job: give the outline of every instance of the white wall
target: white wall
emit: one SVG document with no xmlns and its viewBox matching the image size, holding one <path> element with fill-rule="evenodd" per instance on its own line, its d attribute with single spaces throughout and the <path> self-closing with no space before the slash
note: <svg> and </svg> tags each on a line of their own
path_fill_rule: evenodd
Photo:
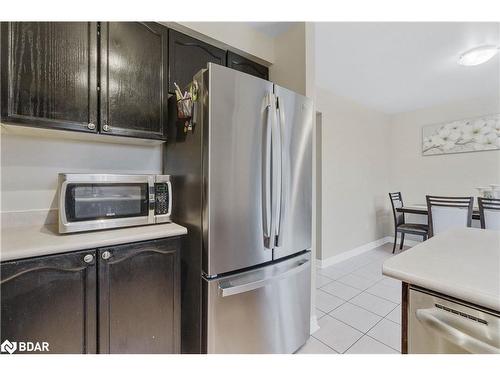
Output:
<svg viewBox="0 0 500 375">
<path fill-rule="evenodd" d="M 285 32 L 277 36 L 274 40 L 274 63 L 269 69 L 270 80 L 280 85 L 306 96 L 306 23 L 299 23 Z M 312 38 L 308 38 L 309 42 Z M 309 97 L 312 94 L 308 93 Z"/>
<path fill-rule="evenodd" d="M 66 172 L 87 173 L 160 173 L 162 169 L 161 145 L 153 145 L 143 146 L 96 142 L 92 142 L 81 140 L 44 137 L 37 135 L 27 135 L 7 134 L 3 133 L 1 137 L 1 211 L 43 210 L 57 207 L 56 194 L 58 174 Z"/>
<path fill-rule="evenodd" d="M 470 195 L 477 196 L 477 191 L 473 188 L 490 184 L 500 184 L 500 151 L 489 151 L 442 155 L 422 156 L 422 126 L 432 124 L 496 113 L 500 113 L 500 101 L 498 97 L 492 97 L 451 103 L 444 105 L 393 115 L 391 119 L 390 133 L 391 145 L 391 191 L 402 191 L 404 202 L 409 203 L 425 203 L 425 194 L 444 195 Z"/>
<path fill-rule="evenodd" d="M 391 173 L 391 191 L 402 191 L 404 203 L 425 203 L 425 195 L 464 196 L 477 196 L 478 191 L 474 188 L 491 184 L 500 184 L 500 151 L 489 151 L 427 156 L 422 156 L 422 126 L 473 117 L 500 112 L 500 101 L 498 97 L 485 97 L 472 100 L 448 103 L 443 105 L 398 114 L 391 116 L 390 136 L 391 152 L 393 156 L 390 167 Z M 407 222 L 427 223 L 427 217 L 420 215 L 406 215 Z M 412 240 L 421 241 L 423 237 L 417 236 L 406 236 Z M 473 227 L 479 227 L 480 223 L 473 219 Z"/>
<path fill-rule="evenodd" d="M 317 87 L 316 96 L 316 107 L 322 114 L 322 221 L 323 225 L 322 236 L 322 258 L 325 259 L 384 237 L 388 231 L 390 220 L 387 197 L 390 173 L 389 166 L 389 116 L 364 107 L 350 100 L 337 96 L 326 90 Z"/>
<path fill-rule="evenodd" d="M 349 100 L 334 95 L 323 89 L 317 89 L 316 96 L 317 111 L 322 112 L 322 173 L 322 222 L 322 250 L 321 259 L 326 259 L 388 235 L 393 235 L 393 221 L 388 198 L 388 191 L 401 191 L 405 203 L 425 203 L 425 194 L 443 195 L 478 196 L 475 187 L 491 184 L 500 184 L 500 151 L 490 151 L 428 156 L 422 156 L 421 145 L 422 126 L 500 112 L 500 101 L 497 96 L 458 102 L 392 115 L 378 113 Z M 407 215 L 407 221 L 426 223 L 428 218 L 420 215 Z M 417 236 L 407 236 L 413 240 L 422 240 Z"/>
</svg>

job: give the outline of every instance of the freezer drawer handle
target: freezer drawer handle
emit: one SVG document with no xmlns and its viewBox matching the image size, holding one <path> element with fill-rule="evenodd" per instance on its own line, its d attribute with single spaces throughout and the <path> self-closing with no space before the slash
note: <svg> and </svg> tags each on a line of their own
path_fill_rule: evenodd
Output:
<svg viewBox="0 0 500 375">
<path fill-rule="evenodd" d="M 433 330 L 452 343 L 455 344 L 472 353 L 483 354 L 500 354 L 500 348 L 491 345 L 475 337 L 471 336 L 448 324 L 444 320 L 450 321 L 458 318 L 454 317 L 447 317 L 445 313 L 436 308 L 431 308 L 427 309 L 420 309 L 416 310 L 416 317 L 423 325 Z M 470 322 L 471 328 L 476 327 L 477 323 L 473 322 Z M 481 332 L 485 327 L 480 326 Z"/>
<path fill-rule="evenodd" d="M 219 283 L 219 292 L 222 297 L 226 297 L 247 292 L 250 291 L 261 288 L 265 286 L 274 281 L 292 276 L 293 275 L 300 272 L 305 268 L 309 266 L 309 260 L 300 260 L 296 266 L 280 274 L 271 276 L 267 278 L 261 279 L 244 284 L 238 285 L 233 285 L 229 282 L 225 281 Z"/>
</svg>

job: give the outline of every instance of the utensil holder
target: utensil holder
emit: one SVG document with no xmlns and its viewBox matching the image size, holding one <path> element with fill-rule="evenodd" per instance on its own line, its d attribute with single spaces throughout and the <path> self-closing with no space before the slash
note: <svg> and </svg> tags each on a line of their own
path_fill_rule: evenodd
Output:
<svg viewBox="0 0 500 375">
<path fill-rule="evenodd" d="M 192 118 L 193 105 L 193 101 L 191 97 L 187 97 L 189 98 L 181 99 L 177 100 L 177 115 L 178 119 L 184 119 L 188 120 Z"/>
</svg>

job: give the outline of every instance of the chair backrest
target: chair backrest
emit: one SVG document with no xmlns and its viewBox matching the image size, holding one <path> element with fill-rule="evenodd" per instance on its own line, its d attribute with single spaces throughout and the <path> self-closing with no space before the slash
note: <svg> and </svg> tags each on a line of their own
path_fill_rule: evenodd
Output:
<svg viewBox="0 0 500 375">
<path fill-rule="evenodd" d="M 473 197 L 454 197 L 432 196 L 427 195 L 426 198 L 428 211 L 429 237 L 453 228 L 470 227 L 472 222 L 473 202 Z"/>
<path fill-rule="evenodd" d="M 500 230 L 500 199 L 487 198 L 483 198 L 479 197 L 478 200 L 480 216 L 481 228 L 485 229 L 489 229 Z"/>
<path fill-rule="evenodd" d="M 399 208 L 403 207 L 403 202 L 401 192 L 396 192 L 394 193 L 389 193 L 389 195 L 393 212 L 395 227 L 405 222 L 404 213 L 397 212 L 395 208 Z"/>
</svg>

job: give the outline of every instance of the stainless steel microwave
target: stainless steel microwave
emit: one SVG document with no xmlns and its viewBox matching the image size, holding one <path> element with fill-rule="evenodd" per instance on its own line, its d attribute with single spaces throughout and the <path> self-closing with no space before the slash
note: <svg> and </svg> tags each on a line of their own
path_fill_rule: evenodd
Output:
<svg viewBox="0 0 500 375">
<path fill-rule="evenodd" d="M 65 233 L 161 223 L 169 222 L 172 205 L 172 190 L 169 175 L 132 175 L 110 174 L 59 174 L 59 233 Z"/>
</svg>

